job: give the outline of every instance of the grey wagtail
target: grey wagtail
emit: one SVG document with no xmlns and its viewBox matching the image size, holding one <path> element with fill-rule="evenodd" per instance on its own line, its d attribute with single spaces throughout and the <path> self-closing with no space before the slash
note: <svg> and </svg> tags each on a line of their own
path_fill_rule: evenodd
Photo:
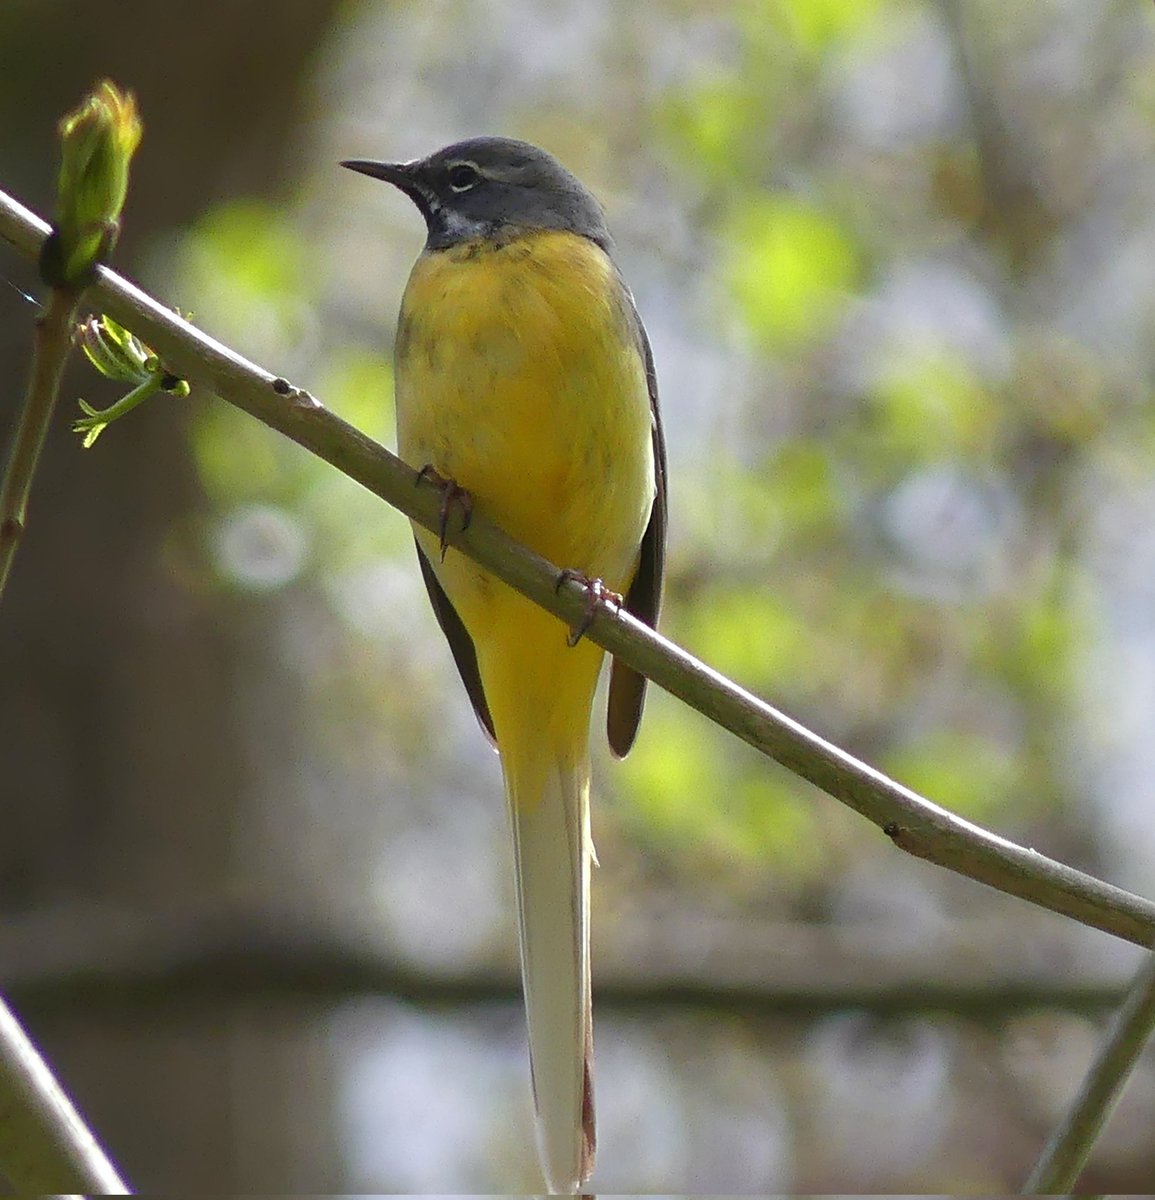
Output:
<svg viewBox="0 0 1155 1200">
<path fill-rule="evenodd" d="M 397 328 L 395 368 L 398 438 L 401 457 L 536 552 L 590 583 L 592 604 L 604 584 L 638 619 L 655 626 L 661 598 L 666 522 L 666 462 L 652 354 L 632 297 L 615 263 L 602 209 L 591 193 L 550 154 L 522 141 L 487 136 L 458 143 L 404 164 L 351 160 L 342 165 L 397 186 L 417 205 L 429 235 L 407 283 Z M 417 554 L 432 604 L 480 723 L 499 749 L 514 837 L 522 971 L 541 1162 L 551 1191 L 577 1191 L 592 1171 L 595 1143 L 591 1066 L 589 736 L 593 697 L 604 653 L 586 639 L 570 646 L 566 626 L 459 554 L 444 555 L 444 541 L 417 527 Z M 633 744 L 643 708 L 645 678 L 614 660 L 609 687 L 607 728 L 610 746 L 621 757 Z"/>
</svg>

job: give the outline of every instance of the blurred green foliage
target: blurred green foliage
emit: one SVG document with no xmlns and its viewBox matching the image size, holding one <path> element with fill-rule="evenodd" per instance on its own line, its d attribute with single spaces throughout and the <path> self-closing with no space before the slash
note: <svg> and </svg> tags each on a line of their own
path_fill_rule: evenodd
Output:
<svg viewBox="0 0 1155 1200">
<path fill-rule="evenodd" d="M 867 453 L 863 460 L 868 463 L 873 455 L 893 470 L 904 471 L 913 463 L 964 458 L 981 461 L 988 458 L 997 442 L 1002 422 L 998 398 L 985 389 L 979 376 L 959 354 L 938 347 L 925 350 L 913 346 L 904 360 L 894 363 L 878 380 L 865 415 L 868 428 L 860 431 Z"/>
<path fill-rule="evenodd" d="M 747 365 L 743 382 L 686 398 L 656 342 L 671 446 L 672 540 L 665 631 L 728 675 L 939 802 L 998 826 L 1035 827 L 1063 816 L 1072 838 L 1084 820 L 1064 758 L 1097 606 L 1088 560 L 1096 520 L 1088 481 L 1100 474 L 1125 492 L 1147 476 L 1155 448 L 1145 382 L 1155 366 L 1142 336 L 1088 329 L 1077 317 L 1089 268 L 1070 249 L 1094 220 L 1105 170 L 1120 188 L 1133 178 L 1106 146 L 1111 136 L 1151 149 L 1143 106 L 1154 92 L 1126 65 L 1102 94 L 1097 142 L 1069 133 L 1094 129 L 1087 80 L 1068 72 L 1040 87 L 1022 67 L 1054 41 L 1076 56 L 1082 44 L 1022 4 L 954 6 L 875 0 L 745 0 L 724 9 L 693 1 L 654 9 L 642 46 L 681 41 L 677 68 L 631 80 L 640 127 L 620 136 L 603 131 L 598 105 L 523 114 L 505 133 L 548 133 L 579 173 L 598 172 L 621 197 L 654 172 L 664 187 L 644 193 L 644 223 L 617 229 L 619 244 L 643 243 L 651 228 L 686 227 L 690 240 L 658 249 L 673 284 L 667 300 L 640 292 L 644 314 L 666 333 L 693 324 L 714 349 Z M 398 221 L 397 246 L 382 214 L 402 211 L 370 193 L 353 232 L 344 199 L 321 219 L 313 190 L 280 207 L 230 202 L 190 234 L 184 271 L 201 316 L 226 312 L 237 344 L 260 359 L 308 370 L 304 384 L 370 434 L 391 441 L 389 361 L 366 347 L 387 341 L 393 314 L 379 300 L 399 290 L 416 231 Z M 669 855 L 708 881 L 724 869 L 814 883 L 863 846 L 845 835 L 854 818 L 817 811 L 808 792 L 677 705 L 656 697 L 637 750 L 609 784 L 622 797 L 614 812 L 651 859 Z M 218 406 L 198 418 L 196 456 L 217 509 L 272 504 L 298 526 L 310 549 L 305 571 L 340 618 L 338 574 L 379 558 L 412 569 L 405 525 L 328 469 Z M 1146 331 L 1155 305 L 1150 290 L 1126 292 L 1125 327 Z M 1101 265 L 1112 261 L 1109 229 L 1083 253 Z M 429 696 L 430 738 L 442 699 Z M 382 723 L 395 698 L 381 690 Z"/>
<path fill-rule="evenodd" d="M 852 242 L 829 215 L 786 195 L 754 195 L 736 207 L 721 237 L 727 250 L 725 272 L 745 323 L 756 337 L 788 345 L 820 334 L 831 327 L 858 273 Z"/>
<path fill-rule="evenodd" d="M 223 514 L 246 505 L 273 505 L 305 537 L 314 571 L 322 576 L 408 544 L 400 522 L 389 520 L 376 499 L 338 472 L 229 407 L 213 404 L 200 411 L 192 433 L 197 464 L 212 503 Z M 256 357 L 279 362 L 292 361 L 295 343 L 308 336 L 316 318 L 310 306 L 312 264 L 292 210 L 243 200 L 218 206 L 185 239 L 182 247 L 188 284 L 200 307 L 224 315 L 232 328 L 231 338 Z M 385 440 L 391 423 L 392 379 L 390 360 L 362 345 L 328 344 L 310 384 L 329 407 L 369 434 Z"/>
<path fill-rule="evenodd" d="M 837 49 L 840 42 L 869 28 L 883 6 L 883 0 L 746 0 L 737 6 L 737 22 L 753 53 L 767 56 L 779 54 L 786 45 L 802 59 L 816 59 Z"/>
</svg>

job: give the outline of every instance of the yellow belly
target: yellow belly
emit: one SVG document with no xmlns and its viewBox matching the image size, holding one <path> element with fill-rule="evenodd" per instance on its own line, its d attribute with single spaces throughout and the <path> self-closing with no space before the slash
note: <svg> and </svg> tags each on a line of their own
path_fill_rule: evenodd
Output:
<svg viewBox="0 0 1155 1200">
<path fill-rule="evenodd" d="M 501 246 L 469 245 L 423 255 L 414 267 L 403 302 L 396 351 L 399 452 L 416 469 L 428 464 L 472 493 L 475 510 L 559 566 L 575 568 L 623 592 L 631 580 L 655 491 L 650 408 L 643 363 L 629 321 L 627 299 L 608 256 L 587 240 L 561 231 L 528 235 Z M 538 713 L 547 723 L 572 728 L 584 706 L 583 734 L 602 652 L 589 644 L 568 650 L 563 625 L 452 552 L 434 568 L 474 641 L 501 744 L 504 702 L 500 693 L 515 687 L 541 694 L 529 702 L 548 705 Z M 560 671 L 571 685 L 572 703 L 551 699 Z M 439 559 L 430 538 L 424 543 L 432 563 Z"/>
<path fill-rule="evenodd" d="M 654 491 L 649 403 L 641 358 L 628 324 L 626 303 L 610 261 L 598 247 L 574 234 L 551 232 L 527 236 L 497 248 L 469 246 L 423 255 L 414 268 L 402 306 L 397 363 L 398 430 L 401 455 L 417 468 L 429 463 L 472 493 L 478 509 L 518 539 L 562 566 L 618 576 L 630 565 L 619 561 L 625 548 L 632 557 L 645 526 Z"/>
</svg>

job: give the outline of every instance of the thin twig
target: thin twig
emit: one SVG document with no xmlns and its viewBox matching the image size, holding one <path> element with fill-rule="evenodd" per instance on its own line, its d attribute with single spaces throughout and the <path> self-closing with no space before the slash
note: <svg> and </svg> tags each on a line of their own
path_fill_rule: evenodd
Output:
<svg viewBox="0 0 1155 1200">
<path fill-rule="evenodd" d="M 76 292 L 53 288 L 49 302 L 37 320 L 31 376 L 22 409 L 16 425 L 10 454 L 0 487 L 0 598 L 3 593 L 16 552 L 26 526 L 28 501 L 35 471 L 55 407 L 61 379 L 71 344 L 71 331 L 79 298 Z"/>
<path fill-rule="evenodd" d="M 19 1194 L 75 1193 L 84 1194 L 129 1194 L 128 1188 L 91 1134 L 9 1008 L 0 999 L 0 1162 L 3 1172 Z"/>
<path fill-rule="evenodd" d="M 625 613 L 604 608 L 585 635 L 718 724 L 877 825 L 899 849 L 1070 918 L 1146 947 L 1155 943 L 1155 904 L 994 834 L 930 802 L 814 734 Z M 306 448 L 431 531 L 438 530 L 440 492 L 433 486 L 419 486 L 417 472 L 303 392 L 210 338 L 120 276 L 101 267 L 91 295 L 108 314 L 148 343 L 172 372 L 211 391 Z M 586 590 L 576 583 L 556 588 L 559 570 L 475 514 L 467 531 L 449 530 L 449 543 L 571 626 L 585 614 Z M 29 257 L 36 254 L 49 229 L 40 219 L 0 191 L 0 235 Z"/>
<path fill-rule="evenodd" d="M 1053 1133 L 1024 1186 L 1024 1195 L 1046 1195 L 1072 1192 L 1103 1126 L 1113 1110 L 1136 1062 L 1155 1029 L 1155 953 L 1147 957 L 1114 1018 L 1106 1038 L 1067 1115 Z"/>
</svg>

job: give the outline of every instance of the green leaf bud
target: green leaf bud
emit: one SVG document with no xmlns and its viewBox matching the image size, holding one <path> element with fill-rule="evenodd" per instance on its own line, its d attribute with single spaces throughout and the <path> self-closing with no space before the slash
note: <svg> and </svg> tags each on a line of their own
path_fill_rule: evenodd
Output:
<svg viewBox="0 0 1155 1200">
<path fill-rule="evenodd" d="M 58 182 L 56 227 L 41 256 L 41 271 L 49 286 L 80 289 L 90 281 L 98 263 L 112 251 L 119 229 L 119 221 L 127 190 L 130 163 L 143 131 L 132 92 L 121 92 L 112 82 L 105 80 L 60 122 L 61 160 Z"/>
</svg>

